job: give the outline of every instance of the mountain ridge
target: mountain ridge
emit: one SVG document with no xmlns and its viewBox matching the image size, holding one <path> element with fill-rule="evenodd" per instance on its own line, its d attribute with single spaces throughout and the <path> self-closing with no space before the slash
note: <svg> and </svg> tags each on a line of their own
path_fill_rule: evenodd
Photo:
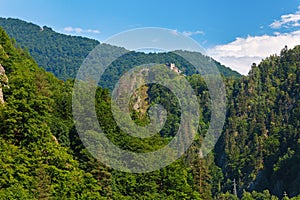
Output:
<svg viewBox="0 0 300 200">
<path fill-rule="evenodd" d="M 86 57 L 100 42 L 96 40 L 78 36 L 73 36 L 55 32 L 50 28 L 46 26 L 41 27 L 37 25 L 19 19 L 7 18 L 0 18 L 0 26 L 4 28 L 10 37 L 14 38 L 19 45 L 23 48 L 28 49 L 32 57 L 35 59 L 39 66 L 50 72 L 54 73 L 57 77 L 63 80 L 76 77 L 76 73 L 79 68 Z M 224 76 L 242 77 L 239 73 L 231 69 L 212 59 L 213 62 Z M 114 48 L 121 48 L 117 47 L 111 46 L 110 51 L 115 52 Z M 148 60 L 151 62 L 151 54 L 145 54 L 149 56 Z M 137 52 L 135 52 L 136 56 L 141 55 Z M 161 55 L 165 57 L 169 55 L 163 54 Z M 161 62 L 165 58 L 160 58 Z M 146 59 L 143 54 L 143 59 Z M 207 59 L 204 56 L 203 59 Z"/>
</svg>

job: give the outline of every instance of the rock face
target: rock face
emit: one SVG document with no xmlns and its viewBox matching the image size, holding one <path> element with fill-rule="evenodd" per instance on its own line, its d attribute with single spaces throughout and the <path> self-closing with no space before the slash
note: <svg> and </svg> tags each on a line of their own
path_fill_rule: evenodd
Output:
<svg viewBox="0 0 300 200">
<path fill-rule="evenodd" d="M 2 88 L 8 86 L 7 83 L 8 85 L 8 79 L 6 75 L 5 76 L 5 71 L 4 67 L 0 64 L 0 104 L 3 104 L 4 103 L 4 99 L 3 95 Z"/>
</svg>

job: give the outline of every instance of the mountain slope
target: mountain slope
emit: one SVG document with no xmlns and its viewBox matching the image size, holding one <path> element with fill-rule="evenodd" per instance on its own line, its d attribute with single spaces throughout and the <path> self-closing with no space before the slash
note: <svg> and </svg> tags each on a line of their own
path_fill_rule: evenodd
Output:
<svg viewBox="0 0 300 200">
<path fill-rule="evenodd" d="M 271 56 L 262 61 L 258 66 L 253 65 L 248 77 L 245 77 L 239 81 L 234 82 L 230 87 L 232 88 L 232 95 L 229 100 L 229 106 L 224 134 L 217 147 L 218 157 L 215 159 L 222 168 L 227 179 L 231 180 L 236 179 L 238 183 L 239 192 L 242 193 L 243 189 L 248 190 L 256 190 L 261 191 L 267 189 L 278 196 L 282 196 L 286 191 L 289 196 L 300 195 L 300 104 L 300 46 L 298 46 L 290 50 L 284 48 L 279 56 Z"/>
<path fill-rule="evenodd" d="M 58 78 L 66 80 L 66 79 L 71 77 L 75 77 L 76 71 L 79 67 L 84 59 L 93 48 L 99 44 L 98 41 L 86 38 L 75 36 L 70 36 L 58 33 L 54 31 L 50 28 L 45 26 L 44 27 L 40 27 L 34 24 L 25 22 L 21 20 L 8 18 L 9 19 L 0 18 L 0 26 L 7 32 L 9 36 L 15 39 L 16 41 L 22 48 L 26 48 L 30 52 L 31 56 L 35 59 L 39 66 L 43 67 L 47 71 L 54 73 Z"/>
<path fill-rule="evenodd" d="M 189 65 L 172 53 L 165 54 L 149 54 L 130 52 L 111 64 L 119 67 L 106 72 L 103 83 L 109 89 L 122 73 L 133 65 L 148 61 L 164 63 L 173 62 L 188 75 L 187 77 L 199 98 L 201 113 L 199 134 L 187 153 L 168 167 L 146 174 L 137 174 L 125 173 L 106 168 L 90 155 L 82 144 L 74 127 L 72 116 L 72 81 L 61 81 L 37 65 L 27 52 L 15 47 L 0 27 L 0 64 L 4 67 L 8 80 L 8 87 L 3 88 L 5 103 L 0 105 L 0 199 L 100 199 L 104 197 L 108 199 L 239 199 L 233 194 L 233 183 L 236 179 L 238 195 L 244 199 L 279 199 L 269 193 L 282 197 L 285 191 L 289 197 L 300 194 L 300 84 L 300 45 L 291 50 L 284 48 L 279 56 L 271 56 L 258 65 L 253 65 L 249 75 L 240 79 L 226 78 L 228 105 L 227 117 L 223 134 L 215 148 L 215 154 L 210 154 L 204 159 L 199 158 L 199 147 L 209 124 L 210 113 L 209 108 L 210 100 L 203 78 L 195 73 Z M 158 135 L 141 142 L 138 138 L 131 137 L 119 129 L 110 111 L 111 102 L 108 89 L 97 88 L 96 103 L 97 115 L 110 140 L 123 149 L 152 151 L 164 145 L 165 140 Z M 172 93 L 167 91 L 163 92 L 159 87 L 151 86 L 148 92 L 151 102 L 155 98 L 175 111 Z M 167 124 L 165 136 L 173 136 L 176 132 L 176 126 Z M 121 49 L 107 45 L 105 48 L 111 52 Z M 132 118 L 137 118 L 142 125 L 146 119 L 139 119 L 138 113 Z M 121 72 L 113 72 L 118 68 Z M 55 35 L 54 31 L 46 30 Z M 53 65 L 55 70 L 60 68 Z M 71 67 L 75 75 L 76 70 Z M 31 38 L 27 41 L 35 41 Z"/>
<path fill-rule="evenodd" d="M 69 152 L 69 150 L 57 141 L 52 129 L 55 113 L 59 108 L 57 103 L 58 99 L 58 95 L 63 95 L 62 91 L 66 86 L 51 74 L 38 67 L 32 58 L 27 53 L 20 49 L 16 49 L 12 44 L 9 38 L 1 27 L 0 30 L 0 63 L 6 71 L 7 78 L 9 87 L 3 88 L 3 92 L 5 103 L 0 105 L 0 199 L 101 199 L 101 188 L 91 174 L 84 171 L 79 168 L 79 164 Z M 58 101 L 66 100 L 62 98 Z M 57 121 L 63 121 L 62 118 Z"/>
<path fill-rule="evenodd" d="M 72 81 L 61 82 L 52 74 L 39 67 L 29 55 L 21 49 L 15 49 L 5 32 L 0 27 L 0 64 L 5 68 L 8 79 L 9 88 L 3 88 L 5 103 L 0 106 L 0 199 L 184 199 L 200 199 L 200 195 L 193 183 L 193 171 L 187 167 L 183 159 L 180 159 L 164 169 L 158 170 L 152 173 L 144 174 L 123 173 L 103 166 L 99 161 L 92 157 L 82 144 L 74 126 L 72 116 Z M 108 91 L 98 88 L 96 96 L 97 102 L 96 107 L 101 120 L 100 124 L 106 127 L 109 138 L 124 148 L 134 148 L 150 150 L 154 149 L 163 144 L 162 138 L 158 135 L 142 143 L 136 138 L 132 138 L 127 134 L 123 133 L 117 126 L 109 109 L 111 105 Z M 141 146 L 137 148 L 136 144 Z M 207 191 L 209 195 L 209 186 Z"/>
</svg>

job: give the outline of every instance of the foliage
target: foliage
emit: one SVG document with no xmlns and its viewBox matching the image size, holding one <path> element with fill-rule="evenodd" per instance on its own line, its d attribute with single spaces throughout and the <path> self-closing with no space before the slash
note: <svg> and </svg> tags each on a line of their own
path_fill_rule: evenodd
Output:
<svg viewBox="0 0 300 200">
<path fill-rule="evenodd" d="M 121 148 L 137 152 L 153 151 L 166 145 L 177 132 L 180 114 L 178 101 L 170 90 L 155 84 L 144 85 L 143 99 L 148 101 L 145 110 L 155 103 L 163 104 L 168 112 L 168 120 L 160 133 L 146 140 L 130 137 L 118 127 L 110 111 L 111 104 L 110 89 L 119 76 L 130 67 L 151 61 L 163 64 L 173 62 L 189 76 L 183 77 L 188 80 L 195 91 L 200 104 L 199 130 L 194 142 L 185 154 L 172 164 L 162 169 L 149 173 L 135 174 L 116 171 L 105 166 L 91 155 L 83 145 L 74 126 L 72 111 L 73 80 L 62 81 L 38 66 L 26 50 L 19 49 L 0 27 L 0 64 L 5 68 L 9 87 L 3 88 L 5 103 L 0 106 L 0 199 L 240 199 L 299 199 L 300 177 L 300 114 L 300 45 L 291 50 L 284 48 L 279 56 L 275 55 L 265 59 L 258 65 L 254 64 L 248 76 L 240 79 L 224 77 L 227 94 L 227 116 L 223 134 L 213 152 L 202 158 L 199 149 L 209 125 L 210 113 L 210 96 L 203 78 L 191 67 L 174 53 L 152 54 L 129 52 L 111 64 L 124 67 L 106 71 L 101 83 L 105 88 L 99 87 L 96 92 L 96 110 L 100 125 L 104 129 L 107 136 L 113 143 Z M 46 27 L 42 30 L 31 23 L 33 35 L 40 31 L 41 38 L 52 35 L 56 41 L 74 39 L 74 43 L 86 40 L 82 38 L 59 35 Z M 132 110 L 132 117 L 138 125 L 150 123 L 148 117 Z M 76 73 L 56 72 L 64 79 L 71 77 Z M 121 50 L 108 45 L 104 47 L 112 53 Z M 235 178 L 237 185 L 237 196 L 233 194 L 233 184 Z M 56 62 L 49 71 L 54 72 L 61 65 Z M 34 42 L 28 35 L 28 31 L 24 36 L 24 41 Z M 9 23 L 22 23 L 8 18 Z M 98 42 L 90 42 L 89 49 Z M 57 59 L 51 53 L 51 59 Z M 14 31 L 23 33 L 18 28 Z M 83 53 L 77 58 L 84 58 Z M 189 56 L 200 56 L 192 53 Z"/>
<path fill-rule="evenodd" d="M 300 46 L 297 46 L 293 49 L 284 48 L 279 56 L 275 55 L 265 59 L 258 65 L 254 64 L 248 76 L 241 79 L 240 81 L 228 82 L 232 94 L 229 98 L 228 105 L 227 120 L 223 136 L 216 147 L 217 154 L 216 161 L 221 166 L 226 179 L 237 179 L 240 195 L 244 189 L 251 191 L 255 190 L 262 191 L 267 189 L 273 194 L 281 198 L 285 191 L 288 195 L 294 196 L 300 193 L 299 153 L 300 123 L 300 98 L 299 94 L 300 72 Z M 224 188 L 232 186 L 224 184 Z"/>
<path fill-rule="evenodd" d="M 78 163 L 65 147 L 55 141 L 55 137 L 50 130 L 52 119 L 55 115 L 54 108 L 56 107 L 54 94 L 65 86 L 52 75 L 39 68 L 33 60 L 23 50 L 14 48 L 7 35 L 0 28 L 0 45 L 5 53 L 0 57 L 0 61 L 6 70 L 9 81 L 9 88 L 4 88 L 5 105 L 0 105 L 0 172 L 0 195 L 1 199 L 58 199 L 64 198 L 79 199 L 100 199 L 101 186 L 97 185 L 97 181 L 91 174 L 80 169 Z"/>
<path fill-rule="evenodd" d="M 26 48 L 39 65 L 47 71 L 51 72 L 61 79 L 65 80 L 71 77 L 75 77 L 77 70 L 85 58 L 92 49 L 100 43 L 98 41 L 86 38 L 75 36 L 70 36 L 58 33 L 54 31 L 50 28 L 45 26 L 40 27 L 32 23 L 28 23 L 24 21 L 10 18 L 6 19 L 4 18 L 0 18 L 0 27 L 6 30 L 10 37 L 14 38 L 17 43 L 23 48 Z"/>
</svg>

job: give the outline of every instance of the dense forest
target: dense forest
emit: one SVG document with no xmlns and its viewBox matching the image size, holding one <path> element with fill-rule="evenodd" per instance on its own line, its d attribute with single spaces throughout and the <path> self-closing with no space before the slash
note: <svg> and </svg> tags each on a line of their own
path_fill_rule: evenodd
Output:
<svg viewBox="0 0 300 200">
<path fill-rule="evenodd" d="M 0 18 L 0 26 L 4 28 L 9 35 L 23 48 L 28 50 L 39 66 L 43 67 L 47 71 L 51 72 L 60 79 L 66 80 L 67 78 L 76 77 L 76 71 L 79 67 L 84 59 L 92 49 L 100 43 L 95 40 L 90 39 L 77 36 L 70 36 L 62 34 L 57 33 L 49 27 L 45 26 L 41 27 L 36 25 L 32 23 L 28 23 L 22 20 L 7 18 L 9 19 Z"/>
<path fill-rule="evenodd" d="M 54 31 L 50 28 L 45 26 L 43 27 L 17 19 L 8 18 L 8 19 L 0 17 L 0 26 L 3 27 L 9 36 L 16 40 L 17 44 L 28 50 L 30 54 L 35 60 L 39 66 L 44 68 L 46 71 L 51 72 L 60 79 L 65 80 L 69 78 L 75 78 L 78 69 L 86 57 L 99 43 L 98 41 L 86 38 L 61 34 Z M 175 57 L 173 53 L 161 54 L 150 54 L 131 52 L 131 54 L 124 56 L 123 60 L 119 59 L 120 66 L 118 68 L 121 72 L 123 67 L 126 69 L 138 61 L 138 63 L 152 61 L 152 62 L 165 63 L 172 61 L 187 74 L 193 73 L 193 71 L 188 63 L 183 58 Z M 238 77 L 242 76 L 238 73 L 210 58 L 200 54 L 196 56 L 203 56 L 203 62 L 207 64 L 212 60 L 214 65 L 216 65 L 221 73 L 228 77 Z M 110 46 L 108 52 L 108 56 L 118 50 L 119 47 Z M 110 76 L 115 76 L 115 72 L 111 72 Z M 113 79 L 113 77 L 109 77 L 109 79 Z"/>
<path fill-rule="evenodd" d="M 239 192 L 242 193 L 244 189 L 249 190 L 260 190 L 268 189 L 275 195 L 280 196 L 285 192 L 293 196 L 300 193 L 300 94 L 300 45 L 291 50 L 286 47 L 282 50 L 279 56 L 273 55 L 263 60 L 259 65 L 253 64 L 252 68 L 247 77 L 243 77 L 240 81 L 233 82 L 228 85 L 230 92 L 227 121 L 222 139 L 217 147 L 218 151 L 216 158 L 218 165 L 222 166 L 222 169 L 226 177 L 232 180 L 235 178 L 238 184 Z"/>
<path fill-rule="evenodd" d="M 0 86 L 3 91 L 4 103 L 0 105 L 0 199 L 241 199 L 245 200 L 258 199 L 300 199 L 300 115 L 300 45 L 292 49 L 284 48 L 279 55 L 273 55 L 258 64 L 254 64 L 248 76 L 239 78 L 235 77 L 224 77 L 227 94 L 227 108 L 226 121 L 222 136 L 215 147 L 215 150 L 202 159 L 199 155 L 199 148 L 209 124 L 210 114 L 210 97 L 203 76 L 186 71 L 186 78 L 194 89 L 201 106 L 199 122 L 201 125 L 194 142 L 185 154 L 175 162 L 163 169 L 148 173 L 137 174 L 122 172 L 104 166 L 89 153 L 80 140 L 73 121 L 72 108 L 73 79 L 62 81 L 38 65 L 32 57 L 33 53 L 19 45 L 0 28 L 0 63 L 5 70 L 5 81 L 1 80 Z M 159 103 L 168 109 L 168 119 L 164 127 L 159 133 L 148 139 L 142 140 L 130 137 L 117 126 L 110 111 L 111 99 L 109 81 L 104 81 L 103 86 L 96 90 L 96 110 L 100 125 L 106 130 L 106 136 L 115 144 L 124 149 L 139 152 L 153 151 L 167 144 L 176 131 L 179 118 L 178 103 L 172 92 L 156 85 L 146 85 L 137 92 L 147 103 L 142 107 L 147 111 L 152 103 Z M 123 56 L 130 58 L 120 58 L 111 64 L 117 66 L 138 60 L 149 59 L 144 53 L 129 53 Z M 148 116 L 139 110 L 132 109 L 132 117 L 138 125 L 148 124 Z M 187 67 L 173 53 L 161 57 L 154 53 L 153 56 L 163 63 L 172 56 L 177 65 Z M 110 82 L 115 81 L 122 72 L 117 72 Z M 107 49 L 119 50 L 117 48 L 107 45 Z M 40 57 L 46 56 L 41 52 Z M 114 74 L 108 71 L 107 75 Z"/>
</svg>

